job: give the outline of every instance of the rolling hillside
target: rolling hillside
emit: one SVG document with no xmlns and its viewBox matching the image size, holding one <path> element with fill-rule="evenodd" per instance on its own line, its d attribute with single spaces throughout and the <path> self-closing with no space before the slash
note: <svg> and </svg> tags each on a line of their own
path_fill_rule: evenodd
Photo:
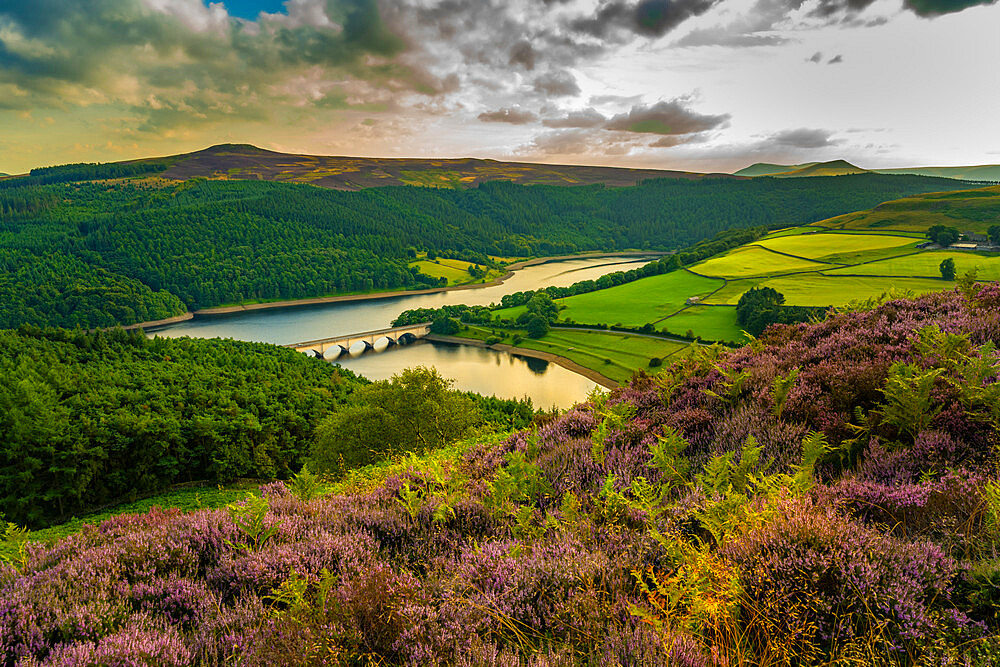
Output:
<svg viewBox="0 0 1000 667">
<path fill-rule="evenodd" d="M 1000 185 L 978 189 L 922 194 L 883 203 L 869 210 L 847 214 L 814 224 L 831 229 L 859 230 L 872 229 L 912 232 L 922 232 L 937 224 L 955 227 L 964 233 L 985 233 L 990 226 L 1000 223 Z"/>
<path fill-rule="evenodd" d="M 406 185 L 449 188 L 467 188 L 486 181 L 505 180 L 521 184 L 633 186 L 644 180 L 658 178 L 702 179 L 710 174 L 675 171 L 627 169 L 593 166 L 553 165 L 524 163 L 465 158 L 459 159 L 400 159 L 294 155 L 274 152 L 247 145 L 218 145 L 201 151 L 169 158 L 173 164 L 162 176 L 169 179 L 182 180 L 199 177 L 215 179 L 253 179 L 311 184 L 337 190 L 359 190 L 364 188 Z M 716 177 L 733 178 L 729 175 L 715 174 Z"/>
<path fill-rule="evenodd" d="M 887 169 L 864 169 L 843 160 L 835 160 L 827 162 L 813 162 L 796 165 L 785 165 L 766 163 L 756 163 L 733 173 L 734 176 L 753 177 L 767 176 L 780 177 L 826 176 L 856 173 L 906 174 L 974 181 L 1000 181 L 1000 165 L 987 165 L 944 167 L 911 167 Z"/>
</svg>

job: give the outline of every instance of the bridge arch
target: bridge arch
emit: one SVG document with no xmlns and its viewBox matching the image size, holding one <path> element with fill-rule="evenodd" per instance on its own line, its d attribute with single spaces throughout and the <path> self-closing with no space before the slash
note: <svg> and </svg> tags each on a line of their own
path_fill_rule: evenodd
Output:
<svg viewBox="0 0 1000 667">
<path fill-rule="evenodd" d="M 287 347 L 325 359 L 335 359 L 346 353 L 356 356 L 370 349 L 385 349 L 398 344 L 404 344 L 425 336 L 430 333 L 430 321 L 418 324 L 402 326 L 350 335 L 333 337 L 325 339 L 309 341 L 287 345 Z"/>
</svg>

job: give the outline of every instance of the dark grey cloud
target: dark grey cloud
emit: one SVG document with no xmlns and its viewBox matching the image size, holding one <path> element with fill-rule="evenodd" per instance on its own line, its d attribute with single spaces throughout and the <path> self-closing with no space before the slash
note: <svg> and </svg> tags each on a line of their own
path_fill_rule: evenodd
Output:
<svg viewBox="0 0 1000 667">
<path fill-rule="evenodd" d="M 530 111 L 518 108 L 503 108 L 498 110 L 479 114 L 478 119 L 484 122 L 498 122 L 514 124 L 526 124 L 534 122 L 538 120 L 538 116 L 534 113 Z"/>
<path fill-rule="evenodd" d="M 566 71 L 553 71 L 542 75 L 536 78 L 533 82 L 533 89 L 537 92 L 552 97 L 558 97 L 573 96 L 577 95 L 581 92 L 574 76 L 570 73 Z"/>
<path fill-rule="evenodd" d="M 729 114 L 715 115 L 705 115 L 694 112 L 687 108 L 684 99 L 676 99 L 669 101 L 662 101 L 650 106 L 636 105 L 629 112 L 613 116 L 604 127 L 608 129 L 629 132 L 665 135 L 681 135 L 707 131 L 721 126 L 729 120 Z"/>
<path fill-rule="evenodd" d="M 766 147 L 800 148 L 805 149 L 816 149 L 834 145 L 839 142 L 832 139 L 832 133 L 826 130 L 820 129 L 799 128 L 786 130 L 776 133 L 765 139 L 762 145 Z"/>
<path fill-rule="evenodd" d="M 815 52 L 811 57 L 806 60 L 809 62 L 818 63 L 822 62 L 823 56 L 822 52 Z"/>
<path fill-rule="evenodd" d="M 843 56 L 839 54 L 827 61 L 827 64 L 838 64 L 843 62 Z"/>
<path fill-rule="evenodd" d="M 548 118 L 542 121 L 544 126 L 552 128 L 596 128 L 604 125 L 607 121 L 606 117 L 591 107 L 580 111 L 572 111 L 563 116 L 555 118 Z"/>
<path fill-rule="evenodd" d="M 528 70 L 533 70 L 535 66 L 536 53 L 530 42 L 523 40 L 516 43 L 511 47 L 509 52 L 510 56 L 508 62 L 512 65 L 519 65 Z"/>
<path fill-rule="evenodd" d="M 703 14 L 721 0 L 639 0 L 638 2 L 625 0 L 604 0 L 592 15 L 575 19 L 569 22 L 569 28 L 599 38 L 615 37 L 617 33 L 628 32 L 647 37 L 659 37 L 672 30 L 689 18 Z"/>
<path fill-rule="evenodd" d="M 904 8 L 922 17 L 929 18 L 962 11 L 971 7 L 996 4 L 997 0 L 903 0 Z M 851 16 L 863 10 L 872 4 L 876 0 L 821 0 L 812 13 L 813 15 L 823 17 Z M 801 6 L 801 0 L 792 0 L 797 6 Z"/>
</svg>

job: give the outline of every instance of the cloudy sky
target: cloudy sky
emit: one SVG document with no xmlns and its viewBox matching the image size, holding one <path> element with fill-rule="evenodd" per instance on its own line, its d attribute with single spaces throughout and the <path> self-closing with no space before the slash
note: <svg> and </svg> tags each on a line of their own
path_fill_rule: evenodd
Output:
<svg viewBox="0 0 1000 667">
<path fill-rule="evenodd" d="M 34 166 L 83 161 L 107 161 L 190 151 L 223 142 L 251 143 L 270 149 L 303 153 L 400 157 L 466 157 L 729 172 L 757 161 L 789 163 L 843 158 L 867 167 L 1000 163 L 1000 6 L 993 0 L 220 0 L 0 0 L 0 172 L 21 173 Z"/>
</svg>

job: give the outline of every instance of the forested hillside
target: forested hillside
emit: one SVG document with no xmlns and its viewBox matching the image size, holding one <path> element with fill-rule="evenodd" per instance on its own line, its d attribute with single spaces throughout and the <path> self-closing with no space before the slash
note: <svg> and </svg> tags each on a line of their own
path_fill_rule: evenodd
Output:
<svg viewBox="0 0 1000 667">
<path fill-rule="evenodd" d="M 364 382 L 346 371 L 275 346 L 218 340 L 148 339 L 140 332 L 109 331 L 93 333 L 23 328 L 0 333 L 0 513 L 15 522 L 37 525 L 133 494 L 141 494 L 178 482 L 280 476 L 299 467 L 310 446 L 316 424 Z"/>
<path fill-rule="evenodd" d="M 299 471 L 312 451 L 319 425 L 326 420 L 347 425 L 326 431 L 323 441 L 336 448 L 350 441 L 350 434 L 368 435 L 376 420 L 392 426 L 378 442 L 364 441 L 345 457 L 326 456 L 328 469 L 357 460 L 366 461 L 421 448 L 421 442 L 437 442 L 439 421 L 449 418 L 462 426 L 447 432 L 459 436 L 468 428 L 494 423 L 506 428 L 524 426 L 534 415 L 530 401 L 504 400 L 449 390 L 449 383 L 428 369 L 407 370 L 402 377 L 371 384 L 349 371 L 278 346 L 227 340 L 147 338 L 139 331 L 86 332 L 24 327 L 0 333 L 0 518 L 36 527 L 109 503 L 191 481 L 227 482 L 243 477 L 272 479 Z M 431 407 L 462 406 L 457 415 L 437 415 Z M 427 425 L 407 425 L 422 416 Z"/>
<path fill-rule="evenodd" d="M 910 176 L 859 176 L 789 180 L 755 179 L 658 180 L 627 188 L 523 186 L 497 181 L 466 190 L 406 187 L 374 188 L 352 193 L 309 186 L 255 181 L 192 181 L 161 188 L 144 181 L 60 183 L 0 189 L 0 329 L 24 324 L 95 327 L 159 319 L 195 309 L 248 300 L 302 298 L 340 293 L 438 285 L 409 265 L 415 249 L 466 255 L 530 256 L 629 248 L 667 250 L 687 246 L 729 228 L 785 226 L 819 220 L 909 194 L 955 188 L 958 181 Z M 92 170 L 90 165 L 41 172 L 39 178 Z"/>
</svg>

